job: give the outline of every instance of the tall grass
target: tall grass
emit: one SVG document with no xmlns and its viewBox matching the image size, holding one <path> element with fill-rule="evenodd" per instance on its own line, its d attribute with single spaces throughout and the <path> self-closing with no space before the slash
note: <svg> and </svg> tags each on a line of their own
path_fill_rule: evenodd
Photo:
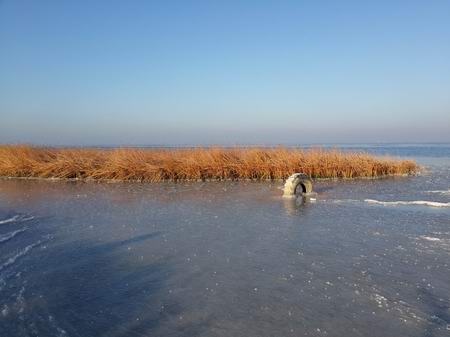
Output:
<svg viewBox="0 0 450 337">
<path fill-rule="evenodd" d="M 132 180 L 154 182 L 169 180 L 198 180 L 253 179 L 257 180 L 276 179 L 284 179 L 296 172 L 302 172 L 314 178 L 341 178 L 374 177 L 393 175 L 415 174 L 418 168 L 414 162 L 375 157 L 365 153 L 350 153 L 337 150 L 312 149 L 308 150 L 282 148 L 219 148 L 173 149 L 133 149 L 127 148 L 109 149 L 49 148 L 24 145 L 0 145 L 0 176 L 9 177 L 70 178 L 102 180 Z"/>
</svg>

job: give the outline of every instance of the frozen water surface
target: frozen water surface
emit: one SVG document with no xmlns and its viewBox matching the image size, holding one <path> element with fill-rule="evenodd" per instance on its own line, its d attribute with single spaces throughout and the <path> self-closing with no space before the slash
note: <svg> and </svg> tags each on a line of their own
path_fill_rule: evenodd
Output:
<svg viewBox="0 0 450 337">
<path fill-rule="evenodd" d="M 415 157 L 428 168 L 421 176 L 378 180 L 324 181 L 315 183 L 316 199 L 282 200 L 280 188 L 282 183 L 227 182 L 142 184 L 134 183 L 89 183 L 13 180 L 0 180 L 0 336 L 329 336 L 450 336 L 450 208 L 433 206 L 450 203 L 450 194 L 429 191 L 448 191 L 450 187 L 450 149 L 441 145 L 431 150 L 427 147 L 403 147 L 363 148 L 368 151 Z"/>
</svg>

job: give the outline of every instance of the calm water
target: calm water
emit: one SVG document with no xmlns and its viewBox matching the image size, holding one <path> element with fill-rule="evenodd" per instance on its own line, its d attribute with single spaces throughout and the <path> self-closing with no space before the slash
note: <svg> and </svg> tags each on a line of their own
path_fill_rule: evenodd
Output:
<svg viewBox="0 0 450 337">
<path fill-rule="evenodd" d="M 0 180 L 0 336 L 337 336 L 450 336 L 450 146 L 404 146 L 362 147 L 367 151 L 417 159 L 426 169 L 421 176 L 378 180 L 324 181 L 315 183 L 316 199 L 282 200 L 281 183 L 191 183 L 187 184 L 83 183 L 15 180 Z"/>
</svg>

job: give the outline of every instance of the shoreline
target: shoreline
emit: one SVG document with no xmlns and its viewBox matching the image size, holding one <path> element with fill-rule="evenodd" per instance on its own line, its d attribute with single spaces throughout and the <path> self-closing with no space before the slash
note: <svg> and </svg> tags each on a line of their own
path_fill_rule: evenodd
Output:
<svg viewBox="0 0 450 337">
<path fill-rule="evenodd" d="M 241 178 L 233 179 L 229 178 L 225 179 L 188 179 L 170 180 L 170 179 L 151 182 L 143 180 L 133 180 L 129 179 L 125 180 L 115 179 L 104 179 L 82 178 L 71 178 L 49 177 L 31 177 L 9 176 L 0 176 L 0 180 L 31 180 L 38 181 L 61 182 L 71 182 L 94 183 L 150 183 L 154 184 L 161 183 L 182 183 L 223 182 L 278 182 L 282 183 L 286 180 L 284 178 L 266 179 L 261 179 Z M 345 181 L 368 180 L 377 180 L 412 177 L 422 175 L 421 171 L 413 174 L 397 174 L 367 177 L 337 178 L 330 177 L 312 178 L 311 179 L 316 182 L 325 181 Z"/>
</svg>

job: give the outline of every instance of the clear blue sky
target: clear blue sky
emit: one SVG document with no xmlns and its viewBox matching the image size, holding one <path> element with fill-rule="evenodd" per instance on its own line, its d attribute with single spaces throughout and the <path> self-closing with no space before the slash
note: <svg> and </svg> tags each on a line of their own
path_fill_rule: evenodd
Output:
<svg viewBox="0 0 450 337">
<path fill-rule="evenodd" d="M 25 142 L 60 145 L 153 144 L 211 144 L 353 142 L 411 142 L 450 141 L 450 0 L 362 1 L 126 1 L 0 0 L 0 143 Z"/>
</svg>

